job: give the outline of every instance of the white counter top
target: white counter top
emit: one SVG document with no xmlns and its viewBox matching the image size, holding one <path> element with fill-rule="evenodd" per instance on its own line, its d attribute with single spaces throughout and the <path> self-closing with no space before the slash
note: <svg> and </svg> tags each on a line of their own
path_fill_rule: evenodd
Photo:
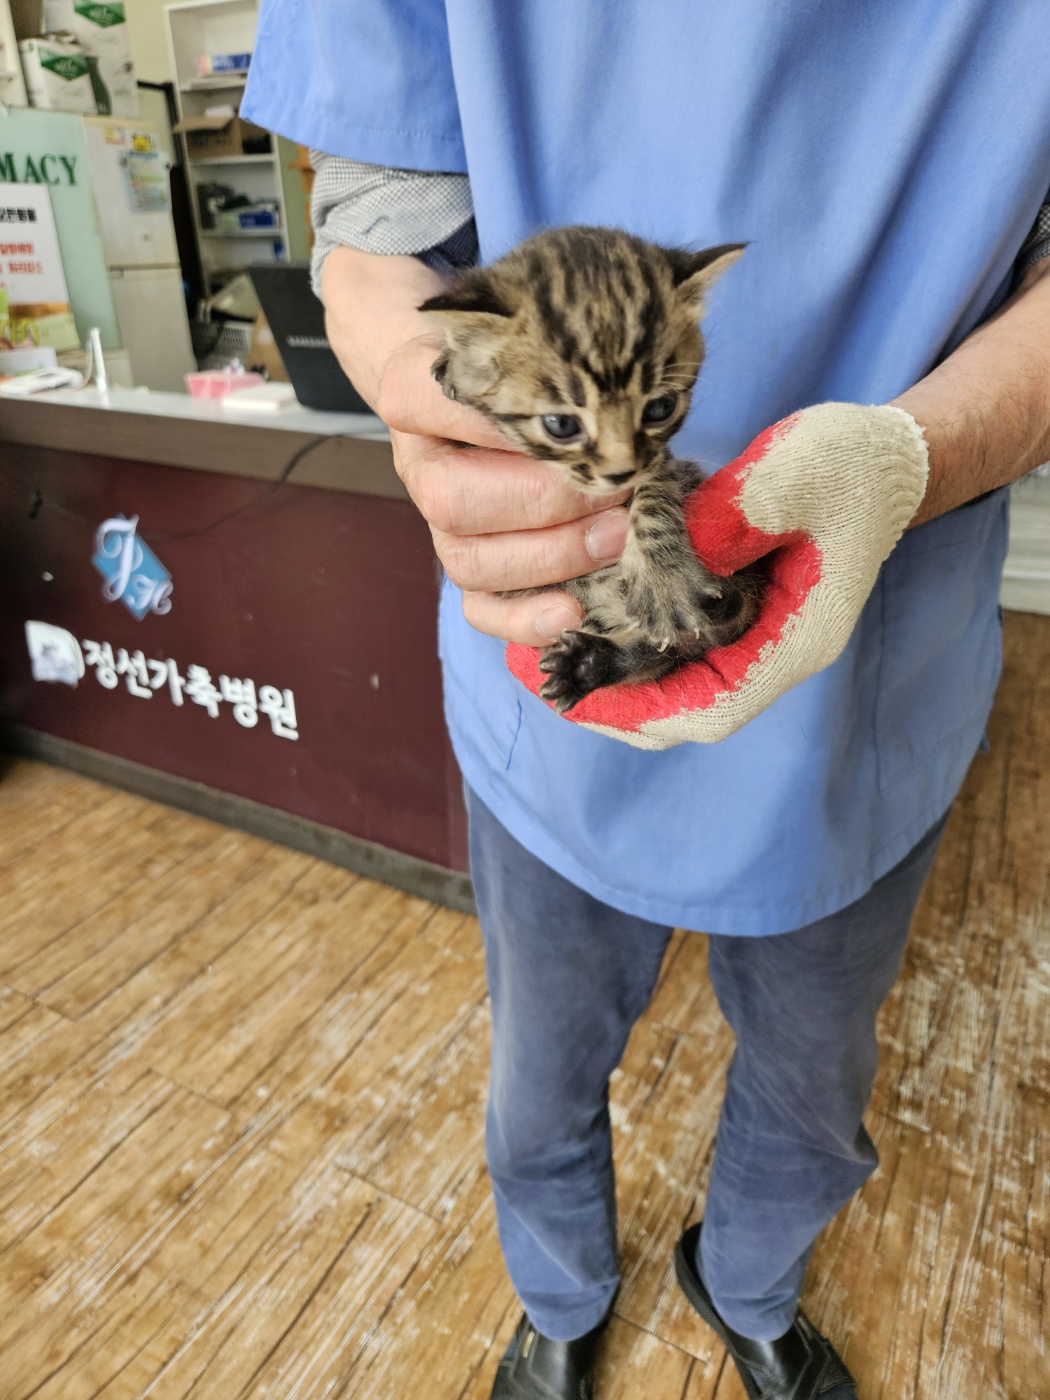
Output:
<svg viewBox="0 0 1050 1400">
<path fill-rule="evenodd" d="M 205 423 L 218 423 L 297 432 L 301 434 L 343 436 L 382 442 L 389 441 L 388 429 L 375 415 L 323 412 L 299 406 L 267 412 L 239 412 L 224 408 L 222 400 L 193 398 L 187 394 L 114 388 L 102 393 L 91 387 L 75 390 L 62 390 L 30 396 L 19 401 L 129 413 Z"/>
<path fill-rule="evenodd" d="M 68 453 L 71 464 L 79 454 L 134 462 L 146 467 L 173 467 L 408 501 L 407 493 L 396 472 L 386 425 L 372 415 L 326 413 L 296 406 L 267 413 L 224 410 L 221 400 L 204 400 L 177 393 L 136 391 L 114 387 L 103 394 L 94 388 L 0 398 L 0 443 Z"/>
</svg>

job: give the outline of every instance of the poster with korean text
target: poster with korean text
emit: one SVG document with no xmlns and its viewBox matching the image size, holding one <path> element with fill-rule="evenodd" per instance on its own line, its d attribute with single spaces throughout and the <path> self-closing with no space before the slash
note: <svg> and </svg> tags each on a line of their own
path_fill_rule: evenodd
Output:
<svg viewBox="0 0 1050 1400">
<path fill-rule="evenodd" d="M 0 183 L 0 349 L 49 346 L 58 351 L 80 348 L 71 308 L 48 188 L 44 185 Z"/>
</svg>

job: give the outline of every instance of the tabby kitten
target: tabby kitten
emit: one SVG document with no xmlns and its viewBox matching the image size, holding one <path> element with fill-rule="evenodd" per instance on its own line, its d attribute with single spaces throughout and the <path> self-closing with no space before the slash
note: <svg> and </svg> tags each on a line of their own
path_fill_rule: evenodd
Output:
<svg viewBox="0 0 1050 1400">
<path fill-rule="evenodd" d="M 469 271 L 449 290 L 427 300 L 420 309 L 445 328 L 446 345 L 432 368 L 446 395 L 485 414 L 528 455 L 560 466 L 575 487 L 600 500 L 630 487 L 628 540 L 618 563 L 560 585 L 581 603 L 585 614 L 579 628 L 545 649 L 539 667 L 548 675 L 539 693 L 563 713 L 597 687 L 657 678 L 744 633 L 757 611 L 758 585 L 754 574 L 715 577 L 697 561 L 686 532 L 682 503 L 703 477 L 695 464 L 676 459 L 665 445 L 683 422 L 705 351 L 699 323 L 707 290 L 743 252 L 743 245 L 725 245 L 695 253 L 657 246 L 617 230 L 568 226 L 529 239 L 487 268 Z"/>
</svg>

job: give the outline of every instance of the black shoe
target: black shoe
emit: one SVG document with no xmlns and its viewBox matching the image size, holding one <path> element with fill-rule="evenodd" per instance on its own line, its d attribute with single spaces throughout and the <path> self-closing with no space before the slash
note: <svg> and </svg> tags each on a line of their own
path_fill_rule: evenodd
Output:
<svg viewBox="0 0 1050 1400">
<path fill-rule="evenodd" d="M 691 1305 L 722 1340 L 735 1364 L 750 1400 L 827 1400 L 857 1400 L 855 1383 L 828 1340 L 799 1312 L 792 1327 L 781 1337 L 771 1342 L 758 1342 L 735 1333 L 721 1319 L 695 1266 L 701 1226 L 697 1224 L 687 1229 L 680 1238 L 675 1253 L 675 1265 L 678 1282 Z"/>
<path fill-rule="evenodd" d="M 554 1341 L 537 1332 L 524 1314 L 511 1343 L 500 1363 L 490 1400 L 592 1400 L 593 1371 L 598 1341 L 605 1325 L 605 1320 L 585 1336 L 569 1342 Z"/>
</svg>

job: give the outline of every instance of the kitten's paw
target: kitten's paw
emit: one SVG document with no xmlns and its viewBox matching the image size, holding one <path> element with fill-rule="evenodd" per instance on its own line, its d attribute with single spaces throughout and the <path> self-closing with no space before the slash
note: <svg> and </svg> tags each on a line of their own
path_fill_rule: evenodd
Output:
<svg viewBox="0 0 1050 1400">
<path fill-rule="evenodd" d="M 698 644 L 701 649 L 709 649 L 726 644 L 744 631 L 754 617 L 747 596 L 733 579 L 715 581 L 713 588 L 705 579 L 703 588 L 681 586 L 685 581 L 672 578 L 659 583 L 642 597 L 628 600 L 628 611 L 640 634 L 660 653 L 677 648 L 693 651 Z"/>
<path fill-rule="evenodd" d="M 676 600 L 669 592 L 662 590 L 659 594 L 651 593 L 645 596 L 628 600 L 628 631 L 637 632 L 640 639 L 661 653 L 678 643 L 680 636 L 685 633 L 696 635 L 696 629 L 703 626 L 703 612 L 695 607 L 689 599 Z"/>
<path fill-rule="evenodd" d="M 762 583 L 757 574 L 745 572 L 726 579 L 720 597 L 703 599 L 703 622 L 696 638 L 709 650 L 732 644 L 746 632 L 757 617 L 761 600 Z"/>
<path fill-rule="evenodd" d="M 545 649 L 538 666 L 547 676 L 540 689 L 541 698 L 553 704 L 558 713 L 565 713 L 592 691 L 612 683 L 616 676 L 616 646 L 606 639 L 586 632 L 564 632 L 560 641 Z"/>
</svg>

